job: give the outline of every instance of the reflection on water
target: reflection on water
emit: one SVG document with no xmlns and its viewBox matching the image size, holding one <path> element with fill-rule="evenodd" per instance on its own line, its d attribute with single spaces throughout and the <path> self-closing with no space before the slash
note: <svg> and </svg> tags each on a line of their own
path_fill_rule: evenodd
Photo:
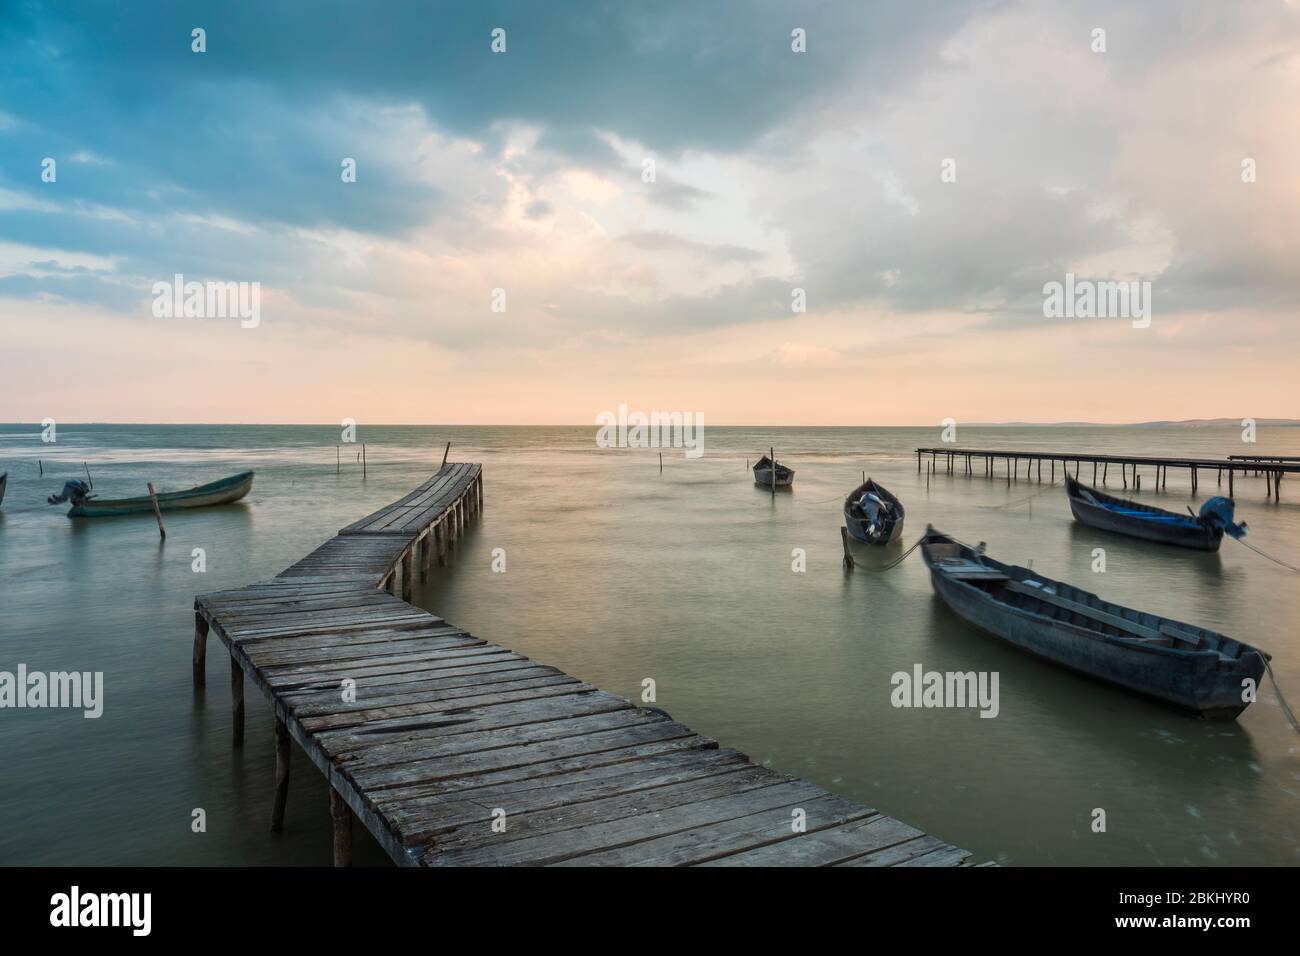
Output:
<svg viewBox="0 0 1300 956">
<path fill-rule="evenodd" d="M 449 437 L 455 458 L 485 462 L 485 512 L 416 599 L 459 625 L 626 697 L 639 697 L 643 678 L 655 678 L 660 708 L 755 759 L 878 807 L 985 857 L 1015 864 L 1294 864 L 1300 861 L 1300 751 L 1269 690 L 1235 723 L 1209 723 L 1041 662 L 966 627 L 934 597 L 918 555 L 882 571 L 904 549 L 855 546 L 856 572 L 841 569 L 841 501 L 866 471 L 904 500 L 908 546 L 928 524 L 1119 602 L 1219 630 L 1271 650 L 1279 680 L 1300 697 L 1300 642 L 1292 627 L 1300 594 L 1294 575 L 1226 540 L 1219 555 L 1172 550 L 1075 525 L 1060 487 L 1024 481 L 917 473 L 912 447 L 936 443 L 933 431 L 900 429 L 709 429 L 703 460 L 646 452 L 595 449 L 593 429 L 367 428 L 369 478 L 343 453 L 343 474 L 335 474 L 335 431 L 323 428 L 61 426 L 59 446 L 42 446 L 18 426 L 0 426 L 0 469 L 12 473 L 0 525 L 0 668 L 104 670 L 106 714 L 97 721 L 66 711 L 0 711 L 0 744 L 7 786 L 0 792 L 0 861 L 210 864 L 329 862 L 327 798 L 321 776 L 296 749 L 285 834 L 268 835 L 274 764 L 271 717 L 250 686 L 245 748 L 230 749 L 228 665 L 212 640 L 205 693 L 189 685 L 193 595 L 275 575 L 362 514 L 401 496 L 435 468 Z M 144 483 L 181 488 L 254 467 L 254 492 L 239 506 L 164 515 L 169 537 L 160 544 L 153 516 L 75 521 L 42 501 L 87 460 L 105 497 L 139 494 Z M 963 443 L 1220 456 L 1237 451 L 1238 430 L 1062 429 L 967 430 Z M 975 710 L 894 709 L 889 677 L 920 663 L 926 670 L 999 672 L 1000 716 L 981 720 Z M 1300 543 L 1300 500 L 1265 503 L 1262 479 L 1240 480 L 1237 501 L 1257 547 L 1294 561 Z M 797 472 L 794 490 L 773 497 L 745 467 L 771 445 Z M 1168 491 L 1140 496 L 1173 511 L 1196 501 L 1172 473 Z M 1296 455 L 1300 433 L 1262 433 L 1260 451 Z M 385 863 L 383 851 L 362 840 L 361 862 Z M 207 810 L 208 833 L 190 832 L 193 808 Z M 507 549 L 507 573 L 491 573 L 491 550 Z M 1107 833 L 1091 833 L 1091 812 L 1106 809 Z M 191 571 L 193 548 L 204 548 L 208 572 Z M 1091 571 L 1096 547 L 1106 549 L 1106 573 Z M 795 548 L 806 552 L 807 573 L 792 572 Z"/>
</svg>

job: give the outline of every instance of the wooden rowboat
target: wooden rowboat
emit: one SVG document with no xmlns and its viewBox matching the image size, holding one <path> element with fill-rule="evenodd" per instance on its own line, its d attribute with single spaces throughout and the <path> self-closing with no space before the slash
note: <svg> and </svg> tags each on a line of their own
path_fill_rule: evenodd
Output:
<svg viewBox="0 0 1300 956">
<path fill-rule="evenodd" d="M 1166 544 L 1206 551 L 1218 551 L 1225 532 L 1225 524 L 1218 511 L 1204 509 L 1200 515 L 1178 514 L 1133 501 L 1115 497 L 1085 485 L 1066 475 L 1066 491 L 1074 517 L 1083 524 L 1106 531 Z M 1234 525 L 1230 522 L 1232 503 L 1230 499 L 1210 499 L 1226 503 L 1229 520 L 1226 526 L 1235 537 L 1238 528 L 1244 533 L 1245 525 Z"/>
<path fill-rule="evenodd" d="M 845 525 L 850 535 L 859 541 L 870 544 L 887 545 L 901 539 L 905 514 L 902 504 L 893 494 L 869 478 L 847 496 L 843 506 Z M 882 504 L 873 516 L 862 507 L 861 503 L 865 495 L 874 495 Z"/>
<path fill-rule="evenodd" d="M 156 495 L 159 509 L 165 511 L 212 506 L 235 502 L 247 495 L 253 482 L 254 472 L 248 471 L 187 490 L 170 492 L 161 492 Z M 94 498 L 88 498 L 73 506 L 69 513 L 69 517 L 104 517 L 153 511 L 152 499 L 146 495 L 133 498 L 111 500 Z"/>
<path fill-rule="evenodd" d="M 772 469 L 773 465 L 772 459 L 764 454 L 754 465 L 752 470 L 755 484 L 765 487 L 772 487 L 773 483 Z M 776 488 L 788 488 L 792 486 L 795 470 L 778 462 L 775 466 L 776 471 L 775 484 Z"/>
<path fill-rule="evenodd" d="M 1054 663 L 1208 717 L 1235 718 L 1254 697 L 1244 700 L 1243 682 L 1249 679 L 1257 689 L 1270 657 L 1266 652 L 1212 631 L 1108 602 L 1089 592 L 1043 576 L 1027 568 L 1004 564 L 929 527 L 920 547 L 936 594 L 962 619 L 977 628 Z"/>
<path fill-rule="evenodd" d="M 3 473 L 0 473 L 0 504 L 2 504 L 7 486 L 7 472 Z"/>
</svg>

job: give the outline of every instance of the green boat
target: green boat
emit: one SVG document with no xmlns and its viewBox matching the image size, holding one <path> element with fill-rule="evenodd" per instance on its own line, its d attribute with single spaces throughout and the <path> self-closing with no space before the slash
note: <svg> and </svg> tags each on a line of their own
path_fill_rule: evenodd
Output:
<svg viewBox="0 0 1300 956">
<path fill-rule="evenodd" d="M 187 490 L 157 493 L 156 497 L 159 509 L 165 511 L 203 507 L 232 503 L 241 499 L 250 491 L 254 475 L 253 471 L 248 471 Z M 104 517 L 153 511 L 153 502 L 149 495 L 139 497 L 122 499 L 101 499 L 90 497 L 74 501 L 68 517 Z"/>
</svg>

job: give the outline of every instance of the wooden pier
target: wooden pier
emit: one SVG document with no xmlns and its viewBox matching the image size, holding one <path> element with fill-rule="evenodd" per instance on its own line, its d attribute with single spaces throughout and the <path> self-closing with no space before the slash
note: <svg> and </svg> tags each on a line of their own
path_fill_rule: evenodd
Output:
<svg viewBox="0 0 1300 956">
<path fill-rule="evenodd" d="M 276 716 L 276 787 L 271 829 L 283 827 L 291 741 L 295 741 L 328 779 L 335 865 L 350 863 L 352 817 L 357 816 L 398 865 L 780 865 L 957 866 L 968 853 L 821 787 L 754 765 L 746 756 L 695 733 L 655 708 L 641 708 L 555 669 L 477 638 L 398 597 L 409 598 L 416 564 L 425 576 L 435 555 L 439 566 L 483 503 L 481 467 L 446 463 L 436 475 L 405 498 L 350 525 L 307 557 L 271 580 L 195 598 L 194 682 L 203 684 L 208 633 L 215 633 L 230 651 L 235 743 L 242 741 L 245 678 L 264 692 Z"/>
<path fill-rule="evenodd" d="M 1119 465 L 1123 487 L 1128 488 L 1131 481 L 1136 491 L 1141 489 L 1141 467 L 1149 468 L 1157 489 L 1166 487 L 1168 468 L 1188 469 L 1192 493 L 1197 492 L 1201 473 L 1215 472 L 1217 486 L 1222 486 L 1225 473 L 1228 479 L 1228 496 L 1234 496 L 1234 479 L 1237 473 L 1262 475 L 1266 482 L 1266 498 L 1280 499 L 1280 485 L 1284 475 L 1300 472 L 1300 461 L 1258 456 L 1231 456 L 1225 459 L 1203 459 L 1168 457 L 1107 455 L 1048 451 L 999 449 L 995 450 L 948 447 L 916 448 L 918 474 L 922 468 L 923 455 L 930 455 L 932 471 L 975 475 L 978 463 L 986 477 L 995 478 L 999 460 L 1005 461 L 1005 477 L 1008 482 L 1019 479 L 1021 462 L 1025 464 L 1025 480 L 1043 480 L 1043 464 L 1048 463 L 1050 480 L 1055 481 L 1057 463 L 1066 475 L 1070 464 L 1074 464 L 1074 477 L 1079 478 L 1083 464 L 1092 464 L 1091 484 L 1108 483 L 1108 465 Z"/>
</svg>

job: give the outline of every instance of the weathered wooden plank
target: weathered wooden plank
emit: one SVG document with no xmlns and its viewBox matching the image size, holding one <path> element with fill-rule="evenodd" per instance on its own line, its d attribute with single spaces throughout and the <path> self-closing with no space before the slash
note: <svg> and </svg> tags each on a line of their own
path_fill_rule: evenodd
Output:
<svg viewBox="0 0 1300 956">
<path fill-rule="evenodd" d="M 751 814 L 609 850 L 597 851 L 554 864 L 560 866 L 678 866 L 699 864 L 743 851 L 776 844 L 799 837 L 793 826 L 795 810 L 804 810 L 808 833 L 877 815 L 875 811 L 839 795 L 828 795 L 807 800 L 799 800 Z"/>
<path fill-rule="evenodd" d="M 708 866 L 827 866 L 848 860 L 860 855 L 901 843 L 925 835 L 920 831 L 892 818 L 877 814 L 829 828 L 802 834 L 799 838 L 730 855 L 702 864 Z"/>
<path fill-rule="evenodd" d="M 493 693 L 478 693 L 463 696 L 450 691 L 434 694 L 435 699 L 422 702 L 366 708 L 299 718 L 304 729 L 313 734 L 364 726 L 366 733 L 372 735 L 384 734 L 390 728 L 403 729 L 408 718 L 432 717 L 445 714 L 455 714 L 459 719 L 472 712 L 514 703 L 549 700 L 574 695 L 586 695 L 596 691 L 596 687 L 565 676 L 526 682 L 529 686 L 507 691 L 494 689 Z"/>
<path fill-rule="evenodd" d="M 660 722 L 630 729 L 621 735 L 622 746 L 593 746 L 593 735 L 580 735 L 555 741 L 460 754 L 453 763 L 427 761 L 392 766 L 354 774 L 354 782 L 365 790 L 372 803 L 380 807 L 438 794 L 468 791 L 497 784 L 546 777 L 571 771 L 627 764 L 648 757 L 684 751 L 717 749 L 716 742 L 696 734 L 676 722 Z M 412 770 L 426 769 L 417 782 L 411 782 Z M 641 741 L 629 745 L 629 738 Z"/>
<path fill-rule="evenodd" d="M 335 755 L 383 744 L 413 741 L 490 729 L 502 729 L 523 724 L 548 722 L 560 719 L 631 708 L 627 702 L 598 691 L 555 698 L 459 709 L 452 713 L 377 721 L 362 729 L 346 728 L 335 731 L 321 731 L 314 734 L 326 753 Z"/>
<path fill-rule="evenodd" d="M 552 811 L 579 812 L 586 804 L 626 796 L 657 797 L 657 790 L 678 787 L 713 787 L 734 775 L 747 773 L 754 767 L 743 754 L 727 750 L 713 750 L 649 757 L 633 764 L 631 770 L 623 765 L 582 770 L 483 789 L 462 795 L 455 793 L 427 797 L 387 806 L 384 812 L 407 845 L 442 841 L 444 834 L 460 829 L 471 832 L 478 828 L 496 836 L 492 828 L 494 810 L 505 811 L 508 835 L 511 823 L 521 815 Z"/>
<path fill-rule="evenodd" d="M 481 826 L 462 828 L 444 836 L 422 854 L 419 860 L 426 865 L 541 865 L 555 863 L 599 849 L 617 848 L 688 829 L 748 815 L 795 801 L 825 796 L 827 792 L 804 781 L 793 781 L 758 767 L 749 770 L 681 785 L 662 787 L 649 792 L 599 800 L 577 807 L 526 814 L 510 819 L 506 833 L 496 834 Z"/>
</svg>

